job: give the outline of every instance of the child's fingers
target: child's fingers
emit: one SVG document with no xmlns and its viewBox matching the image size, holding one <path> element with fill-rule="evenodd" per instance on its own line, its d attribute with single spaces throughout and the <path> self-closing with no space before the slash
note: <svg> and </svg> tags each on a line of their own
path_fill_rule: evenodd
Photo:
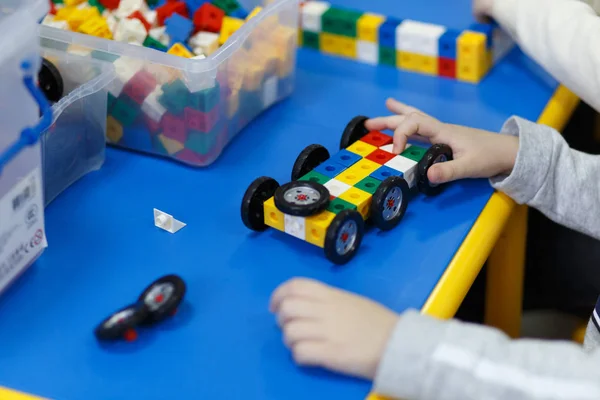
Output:
<svg viewBox="0 0 600 400">
<path fill-rule="evenodd" d="M 365 122 L 365 127 L 369 130 L 380 130 L 378 131 L 387 130 L 395 130 L 403 121 L 405 117 L 400 115 L 393 115 L 395 116 L 379 117 L 370 119 Z"/>
<path fill-rule="evenodd" d="M 287 298 L 281 302 L 277 314 L 277 322 L 280 327 L 293 320 L 302 319 L 313 319 L 317 317 L 319 313 L 320 305 L 318 302 L 313 301 L 301 298 Z"/>
<path fill-rule="evenodd" d="M 428 178 L 431 183 L 438 184 L 442 184 L 468 177 L 469 166 L 469 162 L 463 159 L 459 159 L 446 162 L 434 164 L 428 169 Z"/>
<path fill-rule="evenodd" d="M 291 348 L 299 342 L 302 341 L 315 341 L 322 340 L 322 329 L 320 329 L 320 324 L 313 321 L 300 320 L 298 321 L 293 321 L 286 324 L 283 328 L 284 343 L 286 347 Z"/>
<path fill-rule="evenodd" d="M 392 112 L 396 114 L 403 115 L 407 115 L 413 113 L 423 113 L 418 109 L 408 105 L 397 100 L 392 98 L 386 99 L 386 107 Z"/>
<path fill-rule="evenodd" d="M 328 357 L 330 357 L 330 349 L 325 341 L 312 341 L 298 341 L 292 348 L 292 354 L 295 362 L 302 366 L 326 366 L 328 363 Z"/>
<path fill-rule="evenodd" d="M 288 281 L 279 286 L 272 294 L 269 306 L 270 311 L 274 313 L 278 312 L 280 305 L 284 299 L 291 297 L 312 298 L 317 299 L 322 297 L 319 293 L 323 293 L 324 285 L 316 281 L 304 278 L 296 278 Z"/>
<path fill-rule="evenodd" d="M 398 154 L 404 150 L 409 137 L 416 135 L 430 139 L 430 140 L 437 135 L 444 125 L 434 118 L 424 114 L 418 113 L 413 113 L 406 116 L 405 120 L 397 128 L 394 133 L 394 140 L 393 153 Z"/>
</svg>

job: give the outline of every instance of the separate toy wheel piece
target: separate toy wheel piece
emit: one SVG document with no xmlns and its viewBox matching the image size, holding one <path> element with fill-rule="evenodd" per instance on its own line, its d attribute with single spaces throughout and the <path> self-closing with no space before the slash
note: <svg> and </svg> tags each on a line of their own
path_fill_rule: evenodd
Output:
<svg viewBox="0 0 600 400">
<path fill-rule="evenodd" d="M 354 257 L 360 246 L 364 233 L 364 221 L 360 213 L 354 210 L 344 210 L 337 215 L 332 221 L 327 230 L 324 246 L 325 256 L 332 262 L 339 265 L 347 263 Z"/>
<path fill-rule="evenodd" d="M 365 128 L 364 124 L 368 119 L 368 117 L 362 116 L 357 116 L 350 121 L 343 132 L 342 137 L 340 143 L 340 149 L 344 149 L 348 147 L 369 133 L 369 131 Z"/>
<path fill-rule="evenodd" d="M 330 158 L 329 151 L 323 146 L 316 144 L 312 144 L 305 148 L 299 155 L 294 164 L 292 171 L 291 180 L 296 181 L 311 171 L 319 165 Z"/>
<path fill-rule="evenodd" d="M 184 297 L 186 290 L 185 282 L 178 275 L 167 275 L 157 280 L 148 286 L 140 296 L 138 301 L 142 303 L 147 307 L 148 311 L 147 317 L 144 321 L 145 324 L 151 324 L 159 322 L 170 316 L 175 314 Z"/>
<path fill-rule="evenodd" d="M 417 171 L 417 186 L 420 192 L 426 195 L 431 196 L 437 195 L 441 192 L 442 188 L 441 186 L 431 183 L 427 175 L 429 169 L 433 164 L 450 161 L 453 159 L 453 151 L 449 146 L 442 144 L 437 144 L 430 147 L 418 164 Z"/>
<path fill-rule="evenodd" d="M 64 91 L 64 83 L 61 75 L 57 68 L 51 62 L 44 58 L 42 58 L 42 63 L 41 68 L 38 74 L 38 80 L 40 88 L 49 102 L 58 102 L 63 97 Z"/>
<path fill-rule="evenodd" d="M 380 229 L 385 231 L 393 229 L 403 218 L 406 211 L 409 200 L 410 189 L 408 184 L 402 177 L 396 176 L 392 176 L 383 181 L 374 194 L 372 200 L 370 212 L 373 223 Z"/>
<path fill-rule="evenodd" d="M 248 188 L 243 198 L 241 208 L 241 215 L 244 225 L 250 229 L 256 231 L 263 231 L 267 229 L 267 226 L 264 221 L 264 202 L 273 196 L 279 186 L 278 182 L 271 178 L 267 177 L 260 177 L 253 182 Z"/>
<path fill-rule="evenodd" d="M 274 200 L 276 208 L 283 213 L 293 216 L 301 216 L 305 217 L 313 215 L 325 209 L 329 205 L 330 195 L 328 189 L 324 186 L 318 183 L 309 181 L 293 181 L 280 187 L 275 191 Z"/>
<path fill-rule="evenodd" d="M 95 329 L 95 335 L 99 341 L 113 341 L 123 339 L 130 341 L 134 341 L 137 337 L 136 328 L 144 322 L 148 316 L 149 311 L 145 304 L 141 303 L 137 303 L 128 306 L 118 311 L 107 318 Z"/>
</svg>

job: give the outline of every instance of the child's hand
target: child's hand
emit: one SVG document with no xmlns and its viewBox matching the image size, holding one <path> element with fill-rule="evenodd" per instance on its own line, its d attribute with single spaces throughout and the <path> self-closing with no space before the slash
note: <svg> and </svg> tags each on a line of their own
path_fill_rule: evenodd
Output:
<svg viewBox="0 0 600 400">
<path fill-rule="evenodd" d="M 273 294 L 270 306 L 270 311 L 276 314 L 278 323 L 283 331 L 285 345 L 291 349 L 295 361 L 302 366 L 319 366 L 346 374 L 369 379 L 373 379 L 388 340 L 398 319 L 398 315 L 376 303 L 369 300 L 315 281 L 306 279 L 294 279 L 281 285 Z"/>
<path fill-rule="evenodd" d="M 476 18 L 480 21 L 484 21 L 488 20 L 492 13 L 493 4 L 494 0 L 473 0 L 473 12 Z M 499 0 L 502 1 L 504 0 Z"/>
<path fill-rule="evenodd" d="M 397 154 L 404 150 L 409 137 L 424 139 L 434 144 L 445 144 L 451 147 L 453 151 L 454 161 L 434 164 L 428 171 L 428 178 L 432 183 L 439 184 L 463 178 L 488 178 L 503 174 L 508 174 L 512 171 L 517 156 L 519 145 L 518 138 L 456 125 L 445 124 L 429 116 L 414 108 L 389 98 L 386 103 L 388 109 L 398 115 L 370 119 L 364 124 L 368 130 L 383 130 L 388 129 L 394 131 L 394 144 L 393 151 Z"/>
</svg>

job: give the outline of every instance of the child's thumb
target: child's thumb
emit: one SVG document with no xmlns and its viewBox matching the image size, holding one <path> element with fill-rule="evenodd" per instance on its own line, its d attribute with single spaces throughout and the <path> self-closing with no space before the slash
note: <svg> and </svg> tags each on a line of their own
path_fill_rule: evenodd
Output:
<svg viewBox="0 0 600 400">
<path fill-rule="evenodd" d="M 428 171 L 428 178 L 431 183 L 437 184 L 441 184 L 464 178 L 466 173 L 466 168 L 460 160 L 453 160 L 451 161 L 438 163 L 431 166 Z"/>
</svg>

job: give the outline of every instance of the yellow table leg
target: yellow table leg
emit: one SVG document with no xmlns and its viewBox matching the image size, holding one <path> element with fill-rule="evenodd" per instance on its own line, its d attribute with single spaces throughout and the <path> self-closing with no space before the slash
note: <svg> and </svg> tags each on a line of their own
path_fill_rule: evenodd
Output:
<svg viewBox="0 0 600 400">
<path fill-rule="evenodd" d="M 521 324 L 526 245 L 527 223 L 528 210 L 526 206 L 516 206 L 501 236 L 488 260 L 485 318 L 487 325 L 500 329 L 513 338 L 517 338 L 520 334 Z"/>
</svg>

